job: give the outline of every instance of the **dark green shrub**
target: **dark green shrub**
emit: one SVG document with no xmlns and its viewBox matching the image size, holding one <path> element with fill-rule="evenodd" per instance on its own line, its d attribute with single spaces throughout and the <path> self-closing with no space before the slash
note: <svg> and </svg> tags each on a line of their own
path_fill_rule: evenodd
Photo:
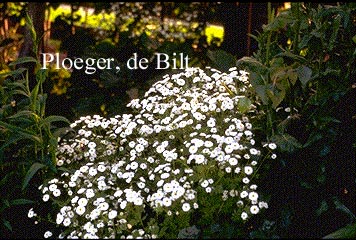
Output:
<svg viewBox="0 0 356 240">
<path fill-rule="evenodd" d="M 260 108 L 266 115 L 261 121 L 261 127 L 267 138 L 277 143 L 280 153 L 280 161 L 266 164 L 268 181 L 264 181 L 266 191 L 271 192 L 271 202 L 275 207 L 271 212 L 271 216 L 278 220 L 280 235 L 291 237 L 321 237 L 346 224 L 355 221 L 355 157 L 352 145 L 355 141 L 355 123 L 352 117 L 355 113 L 355 89 L 351 86 L 355 83 L 356 69 L 356 26 L 355 17 L 356 5 L 352 3 L 316 6 L 308 3 L 292 3 L 291 8 L 275 16 L 269 8 L 269 23 L 263 27 L 263 31 L 253 38 L 259 43 L 259 48 L 253 57 L 244 57 L 238 61 L 238 65 L 246 67 L 251 73 L 251 79 L 255 96 L 262 101 Z"/>
</svg>

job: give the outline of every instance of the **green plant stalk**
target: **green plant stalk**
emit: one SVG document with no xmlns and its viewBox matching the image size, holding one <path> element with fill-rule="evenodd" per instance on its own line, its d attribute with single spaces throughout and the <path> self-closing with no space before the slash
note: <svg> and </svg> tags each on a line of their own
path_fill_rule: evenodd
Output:
<svg viewBox="0 0 356 240">
<path fill-rule="evenodd" d="M 273 137 L 273 129 L 272 110 L 271 106 L 270 101 L 269 102 L 267 105 L 267 110 L 266 108 L 267 116 L 266 129 L 267 135 L 267 139 L 269 142 L 269 139 L 272 135 Z M 266 51 L 265 62 L 265 66 L 270 67 L 270 59 L 269 61 L 270 55 L 271 41 L 272 33 L 270 30 L 267 35 Z M 271 6 L 271 2 L 268 2 L 267 4 L 267 8 L 268 14 L 267 12 L 268 24 L 269 24 L 273 21 L 274 17 L 274 15 L 273 10 Z M 270 82 L 270 75 L 268 72 L 267 78 L 267 82 L 266 80 L 265 85 L 266 85 Z"/>
<path fill-rule="evenodd" d="M 297 15 L 295 19 L 296 19 L 296 26 L 294 34 L 293 51 L 293 53 L 297 55 L 299 55 L 300 54 L 296 52 L 297 50 L 297 48 L 299 43 L 299 39 L 300 23 L 300 5 L 301 3 L 299 2 L 294 3 L 296 4 L 297 11 Z M 292 4 L 294 4 L 293 2 Z"/>
</svg>

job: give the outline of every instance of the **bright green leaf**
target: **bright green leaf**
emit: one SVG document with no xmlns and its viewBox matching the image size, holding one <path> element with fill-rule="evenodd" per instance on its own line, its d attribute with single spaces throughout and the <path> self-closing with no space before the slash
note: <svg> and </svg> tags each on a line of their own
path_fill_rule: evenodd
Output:
<svg viewBox="0 0 356 240">
<path fill-rule="evenodd" d="M 244 98 L 240 98 L 238 102 L 238 108 L 241 113 L 245 113 L 249 111 L 251 109 L 251 105 L 252 103 L 250 99 L 246 97 L 242 97 Z"/>
</svg>

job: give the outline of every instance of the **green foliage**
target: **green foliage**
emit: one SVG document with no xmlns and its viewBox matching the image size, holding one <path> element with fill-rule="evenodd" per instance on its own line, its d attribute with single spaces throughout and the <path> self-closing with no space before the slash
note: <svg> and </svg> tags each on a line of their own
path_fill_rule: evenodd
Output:
<svg viewBox="0 0 356 240">
<path fill-rule="evenodd" d="M 356 224 L 352 224 L 345 227 L 341 228 L 334 232 L 323 237 L 323 239 L 354 239 L 356 236 Z"/>
<path fill-rule="evenodd" d="M 2 202 L 0 206 L 0 216 L 5 228 L 12 231 L 11 222 L 3 217 L 8 209 L 17 205 L 33 203 L 33 201 L 24 198 L 34 198 L 27 190 L 31 191 L 33 189 L 29 185 L 36 182 L 31 181 L 35 176 L 40 178 L 39 171 L 40 169 L 42 174 L 47 169 L 55 171 L 57 142 L 59 137 L 59 129 L 53 124 L 56 122 L 64 122 L 69 123 L 66 118 L 59 116 L 45 116 L 47 94 L 43 90 L 43 84 L 47 76 L 47 71 L 39 68 L 40 64 L 37 60 L 31 57 L 23 57 L 9 64 L 9 68 L 14 68 L 13 70 L 1 74 L 5 79 L 3 83 L 0 87 L 0 99 L 1 103 L 0 114 L 0 142 L 2 143 L 0 149 L 0 161 L 1 175 L 0 186 Z M 33 87 L 30 87 L 30 74 L 27 68 L 16 67 L 25 63 L 35 63 L 37 67 L 34 79 L 36 81 Z M 36 43 L 36 35 L 29 17 L 27 15 L 28 25 L 31 29 Z M 38 49 L 34 46 L 34 51 Z"/>
<path fill-rule="evenodd" d="M 343 164 L 351 164 L 352 159 L 344 161 L 336 152 L 338 141 L 349 142 L 344 136 L 351 135 L 342 131 L 342 125 L 348 125 L 350 130 L 351 116 L 348 99 L 351 99 L 352 85 L 356 76 L 356 45 L 353 39 L 356 34 L 355 15 L 356 5 L 351 3 L 338 4 L 334 6 L 322 5 L 315 7 L 308 3 L 292 3 L 291 8 L 282 12 L 275 16 L 274 10 L 269 8 L 268 24 L 263 26 L 263 31 L 256 36 L 251 36 L 258 42 L 259 50 L 251 57 L 245 57 L 237 61 L 237 66 L 244 66 L 251 74 L 251 83 L 255 92 L 250 96 L 255 96 L 261 103 L 259 110 L 265 113 L 265 118 L 261 119 L 261 126 L 267 138 L 276 143 L 280 152 L 282 166 L 290 168 L 290 173 L 297 175 L 300 191 L 319 192 L 328 192 L 328 185 L 334 176 L 336 159 L 343 160 Z M 319 196 L 322 205 L 316 198 L 309 201 L 321 206 L 317 209 L 311 209 L 320 218 L 326 216 L 320 213 L 335 210 L 336 206 L 327 208 L 325 204 L 330 198 L 330 193 Z M 278 163 L 269 163 L 270 166 Z"/>
</svg>

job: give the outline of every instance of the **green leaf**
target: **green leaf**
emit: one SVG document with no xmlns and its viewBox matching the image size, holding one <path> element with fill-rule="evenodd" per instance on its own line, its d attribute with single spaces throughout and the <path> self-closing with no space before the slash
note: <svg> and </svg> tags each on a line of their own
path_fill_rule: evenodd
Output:
<svg viewBox="0 0 356 240">
<path fill-rule="evenodd" d="M 10 63 L 9 66 L 14 66 L 18 64 L 21 64 L 29 62 L 33 62 L 37 63 L 37 60 L 35 58 L 31 57 L 23 57 L 21 58 L 20 58 Z"/>
<path fill-rule="evenodd" d="M 324 199 L 321 203 L 320 207 L 316 210 L 316 214 L 319 216 L 323 213 L 327 211 L 328 209 L 328 205 L 326 201 Z"/>
<path fill-rule="evenodd" d="M 302 83 L 302 87 L 305 88 L 306 84 L 310 81 L 312 74 L 312 70 L 310 68 L 303 65 L 303 66 L 298 67 L 297 70 L 298 77 L 301 83 Z"/>
<path fill-rule="evenodd" d="M 3 218 L 2 221 L 4 226 L 12 232 L 12 227 L 9 221 Z"/>
<path fill-rule="evenodd" d="M 7 118 L 11 119 L 23 117 L 29 117 L 34 114 L 32 113 L 34 112 L 27 110 L 22 110 L 24 111 L 20 111 L 13 115 Z"/>
<path fill-rule="evenodd" d="M 244 98 L 240 98 L 238 102 L 238 108 L 241 113 L 245 113 L 249 111 L 251 108 L 251 104 L 252 104 L 251 100 L 247 97 L 242 97 Z"/>
<path fill-rule="evenodd" d="M 47 69 L 39 69 L 36 73 L 36 79 L 39 84 L 43 84 L 44 80 L 45 81 L 47 74 L 48 70 L 47 72 Z"/>
<path fill-rule="evenodd" d="M 4 77 L 16 75 L 22 74 L 25 70 L 28 70 L 25 68 L 21 68 L 8 72 L 2 73 L 1 72 L 0 77 Z"/>
<path fill-rule="evenodd" d="M 16 133 L 20 135 L 22 139 L 30 139 L 36 142 L 41 143 L 42 143 L 41 139 L 37 136 L 35 135 L 31 132 L 25 129 L 23 129 L 19 127 L 14 126 L 10 124 L 0 121 L 0 126 L 1 126 L 8 130 Z M 0 148 L 1 150 L 2 148 L 2 147 Z"/>
<path fill-rule="evenodd" d="M 272 101 L 272 106 L 275 110 L 279 105 L 283 100 L 284 100 L 286 92 L 284 89 L 276 94 L 271 90 L 267 89 L 269 90 L 266 91 L 268 96 Z"/>
<path fill-rule="evenodd" d="M 236 65 L 236 59 L 233 55 L 222 50 L 216 50 L 214 51 L 208 50 L 207 55 L 212 62 L 212 66 L 222 71 L 227 71 L 232 67 Z"/>
<path fill-rule="evenodd" d="M 24 139 L 23 136 L 17 135 L 13 135 L 9 138 L 5 140 L 7 141 L 2 145 L 0 149 L 1 151 L 4 150 L 4 149 L 12 144 L 16 143 L 16 142 Z"/>
<path fill-rule="evenodd" d="M 10 207 L 10 203 L 9 203 L 8 199 L 2 199 L 2 202 L 5 207 L 6 208 Z"/>
<path fill-rule="evenodd" d="M 0 187 L 1 187 L 7 183 L 9 176 L 13 175 L 13 172 L 9 172 L 11 173 L 8 173 L 4 176 L 6 177 L 3 177 L 0 181 Z"/>
<path fill-rule="evenodd" d="M 323 138 L 321 134 L 319 133 L 314 133 L 310 134 L 310 135 L 307 141 L 303 146 L 303 148 L 305 148 L 309 146 Z"/>
<path fill-rule="evenodd" d="M 282 52 L 278 54 L 277 54 L 273 57 L 285 57 L 292 58 L 290 59 L 303 63 L 301 62 L 306 62 L 306 59 L 303 57 L 299 55 L 294 54 L 288 51 L 283 51 L 285 52 Z"/>
<path fill-rule="evenodd" d="M 10 93 L 14 95 L 16 94 L 23 95 L 27 97 L 29 97 L 28 93 L 22 90 L 17 89 L 15 90 L 14 90 Z"/>
<path fill-rule="evenodd" d="M 273 136 L 272 135 L 271 141 L 275 142 L 278 145 L 282 152 L 288 152 L 290 153 L 295 151 L 296 149 L 301 148 L 302 148 L 302 144 L 295 138 L 292 136 L 288 134 L 284 133 L 285 134 L 277 134 Z"/>
<path fill-rule="evenodd" d="M 31 101 L 30 108 L 32 111 L 36 112 L 37 98 L 39 90 L 40 83 L 37 83 L 35 87 L 32 89 L 30 97 Z"/>
<path fill-rule="evenodd" d="M 338 229 L 338 230 L 323 237 L 323 239 L 355 239 L 356 237 L 356 222 L 355 224 L 349 225 L 345 227 Z"/>
<path fill-rule="evenodd" d="M 69 124 L 70 124 L 69 120 L 66 118 L 62 116 L 58 116 L 55 115 L 51 116 L 50 116 L 42 120 L 40 123 L 41 126 L 52 123 L 53 122 L 58 122 L 60 121 L 65 122 Z"/>
<path fill-rule="evenodd" d="M 261 99 L 263 104 L 266 105 L 268 104 L 268 100 L 267 91 L 266 93 L 267 87 L 264 85 L 258 85 L 254 87 L 257 94 Z"/>
<path fill-rule="evenodd" d="M 31 200 L 25 199 L 14 199 L 16 200 L 11 200 L 10 203 L 12 205 L 21 205 L 32 204 L 36 202 Z"/>
<path fill-rule="evenodd" d="M 26 174 L 26 175 L 23 182 L 22 189 L 23 191 L 26 188 L 29 182 L 37 171 L 47 166 L 45 165 L 37 162 L 33 164 L 32 165 Z"/>
<path fill-rule="evenodd" d="M 54 155 L 52 160 L 51 155 L 52 154 L 48 154 L 44 157 L 44 161 L 46 164 L 50 169 L 52 171 L 55 173 L 57 173 L 56 164 L 56 160 Z"/>
<path fill-rule="evenodd" d="M 356 42 L 356 34 L 355 36 L 353 36 L 352 40 L 355 44 Z"/>
<path fill-rule="evenodd" d="M 243 66 L 248 68 L 253 72 L 259 73 L 263 73 L 263 72 L 267 71 L 267 67 L 264 65 L 259 61 L 255 58 L 251 57 L 242 57 L 242 58 L 238 60 L 237 59 L 236 66 Z"/>
<path fill-rule="evenodd" d="M 350 222 L 354 222 L 356 219 L 356 217 L 354 213 L 340 201 L 337 197 L 333 197 L 333 201 L 335 205 L 335 207 L 336 209 L 341 211 L 343 212 L 350 217 Z"/>
<path fill-rule="evenodd" d="M 56 138 L 61 137 L 67 134 L 74 134 L 75 132 L 72 128 L 68 127 L 64 127 L 62 128 L 58 128 L 54 131 L 52 135 Z"/>
<path fill-rule="evenodd" d="M 313 187 L 310 183 L 303 181 L 301 181 L 300 184 L 301 186 L 307 189 L 312 189 Z"/>
<path fill-rule="evenodd" d="M 340 27 L 341 21 L 341 16 L 339 13 L 338 16 L 337 14 L 335 18 L 334 16 L 333 27 L 333 31 L 331 35 L 331 36 L 327 37 L 329 38 L 328 50 L 330 51 L 334 48 L 334 44 L 336 40 L 338 32 Z"/>
</svg>

